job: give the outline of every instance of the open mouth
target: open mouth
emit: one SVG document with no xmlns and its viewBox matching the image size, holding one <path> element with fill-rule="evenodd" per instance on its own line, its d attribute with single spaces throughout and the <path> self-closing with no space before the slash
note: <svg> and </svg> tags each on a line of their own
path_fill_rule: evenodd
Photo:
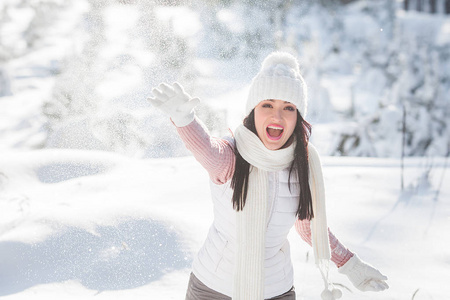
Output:
<svg viewBox="0 0 450 300">
<path fill-rule="evenodd" d="M 284 129 L 282 126 L 274 124 L 270 124 L 266 129 L 267 137 L 272 140 L 278 140 L 282 137 Z"/>
</svg>

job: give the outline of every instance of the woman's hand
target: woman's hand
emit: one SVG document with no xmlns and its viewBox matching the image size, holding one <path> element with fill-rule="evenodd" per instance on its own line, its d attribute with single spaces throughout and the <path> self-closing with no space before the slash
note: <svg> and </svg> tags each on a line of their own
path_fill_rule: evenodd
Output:
<svg viewBox="0 0 450 300">
<path fill-rule="evenodd" d="M 156 107 L 168 115 L 169 115 L 173 122 L 178 127 L 182 127 L 187 125 L 194 120 L 194 109 L 201 101 L 197 98 L 191 98 L 191 96 L 185 92 L 183 88 L 179 83 L 175 83 L 171 86 L 164 83 L 161 83 L 158 87 L 153 89 L 152 91 L 154 98 L 151 97 L 147 99 Z"/>
<path fill-rule="evenodd" d="M 355 287 L 362 291 L 382 291 L 390 287 L 386 284 L 387 277 L 378 270 L 372 266 L 364 262 L 355 254 L 342 267 L 338 269 L 339 272 L 348 276 L 348 277 Z"/>
</svg>

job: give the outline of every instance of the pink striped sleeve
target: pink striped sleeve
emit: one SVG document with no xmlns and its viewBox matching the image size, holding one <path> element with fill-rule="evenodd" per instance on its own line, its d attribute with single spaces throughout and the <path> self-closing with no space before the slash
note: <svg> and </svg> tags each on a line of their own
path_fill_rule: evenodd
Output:
<svg viewBox="0 0 450 300">
<path fill-rule="evenodd" d="M 331 252 L 331 260 L 339 267 L 343 266 L 354 254 L 341 243 L 328 228 L 330 244 Z M 295 227 L 302 239 L 310 245 L 312 245 L 311 240 L 311 226 L 309 220 L 296 220 Z"/>
<path fill-rule="evenodd" d="M 211 137 L 205 125 L 196 117 L 193 122 L 183 127 L 177 127 L 177 131 L 186 146 L 193 154 L 196 159 L 207 171 L 212 181 L 217 184 L 224 184 L 231 178 L 234 172 L 235 159 L 234 148 L 234 143 L 232 139 L 229 140 Z"/>
</svg>

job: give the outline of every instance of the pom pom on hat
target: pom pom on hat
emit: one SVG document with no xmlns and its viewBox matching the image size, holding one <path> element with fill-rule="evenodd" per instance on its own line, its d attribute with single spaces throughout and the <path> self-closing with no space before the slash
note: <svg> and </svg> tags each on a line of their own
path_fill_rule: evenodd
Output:
<svg viewBox="0 0 450 300">
<path fill-rule="evenodd" d="M 248 115 L 254 107 L 264 100 L 271 99 L 288 101 L 296 106 L 303 118 L 306 118 L 307 102 L 307 88 L 302 76 L 301 76 L 297 59 L 289 53 L 283 52 L 273 52 L 266 57 L 262 64 L 261 69 L 253 79 L 251 84 L 246 106 L 246 114 Z"/>
<path fill-rule="evenodd" d="M 287 75 L 294 78 L 296 74 L 300 74 L 299 66 L 298 62 L 295 57 L 288 53 L 284 52 L 273 52 L 265 58 L 262 64 L 261 72 L 268 74 L 272 70 L 279 68 L 282 70 L 284 69 Z"/>
</svg>

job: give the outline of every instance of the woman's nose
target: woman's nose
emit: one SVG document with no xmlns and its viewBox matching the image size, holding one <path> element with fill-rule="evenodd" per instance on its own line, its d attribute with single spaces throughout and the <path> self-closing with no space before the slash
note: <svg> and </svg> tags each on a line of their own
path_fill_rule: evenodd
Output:
<svg viewBox="0 0 450 300">
<path fill-rule="evenodd" d="M 272 116 L 274 120 L 280 120 L 282 115 L 282 111 L 278 109 L 274 109 L 276 110 L 273 110 L 273 112 Z"/>
</svg>

